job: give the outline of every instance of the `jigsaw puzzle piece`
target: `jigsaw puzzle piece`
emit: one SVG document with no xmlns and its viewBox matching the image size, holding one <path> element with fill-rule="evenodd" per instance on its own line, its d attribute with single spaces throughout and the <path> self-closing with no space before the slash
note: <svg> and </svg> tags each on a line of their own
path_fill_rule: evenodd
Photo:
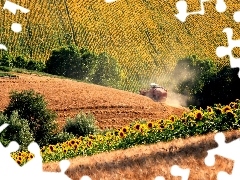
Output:
<svg viewBox="0 0 240 180">
<path fill-rule="evenodd" d="M 0 163 L 0 171 L 1 177 L 5 177 L 10 179 L 15 177 L 15 172 L 17 175 L 20 171 L 20 167 L 16 161 L 11 157 L 11 153 L 17 151 L 19 148 L 20 147 L 18 143 L 14 141 L 11 141 L 7 147 L 4 147 L 0 142 L 0 162 L 4 162 L 5 163 Z M 14 173 L 12 173 L 13 171 Z"/>
<path fill-rule="evenodd" d="M 236 11 L 233 16 L 235 22 L 240 22 L 240 11 Z"/>
<path fill-rule="evenodd" d="M 190 169 L 183 169 L 176 165 L 174 165 L 172 166 L 170 171 L 173 176 L 178 176 L 182 177 L 182 180 L 188 180 L 190 173 Z M 153 180 L 164 180 L 166 179 L 162 176 L 158 176 Z"/>
<path fill-rule="evenodd" d="M 217 0 L 216 5 L 216 10 L 221 13 L 226 11 L 227 7 L 225 1 L 223 0 Z"/>
<path fill-rule="evenodd" d="M 30 10 L 18 5 L 7 0 L 6 1 L 4 5 L 3 9 L 7 9 L 8 10 L 15 15 L 17 11 L 18 10 L 19 10 L 23 13 L 27 13 L 31 11 Z"/>
<path fill-rule="evenodd" d="M 42 158 L 40 153 L 40 149 L 39 145 L 35 142 L 31 142 L 28 147 L 28 151 L 34 154 L 34 158 L 32 159 L 21 167 L 21 172 L 25 174 L 25 173 L 32 172 L 30 173 L 36 176 L 36 174 L 41 174 L 43 171 L 42 162 Z"/>
<path fill-rule="evenodd" d="M 195 14 L 198 14 L 203 15 L 204 13 L 205 12 L 203 3 L 208 1 L 210 0 L 201 0 L 200 4 L 201 8 L 201 10 L 200 11 L 192 12 L 187 12 L 188 6 L 187 7 L 187 2 L 183 0 L 179 0 L 181 1 L 176 2 L 176 7 L 178 11 L 178 14 L 175 15 L 180 21 L 185 22 L 187 17 L 187 16 Z"/>
<path fill-rule="evenodd" d="M 223 171 L 219 171 L 217 179 L 220 180 L 224 180 L 226 179 L 231 180 L 235 180 L 239 179 L 240 175 L 240 170 L 239 172 L 240 166 L 240 155 L 239 151 L 240 145 L 240 138 L 228 143 L 225 142 L 225 137 L 223 133 L 217 133 L 215 136 L 215 141 L 218 143 L 218 147 L 211 150 L 207 151 L 208 154 L 204 161 L 207 166 L 213 166 L 215 163 L 215 155 L 218 155 L 231 160 L 235 162 L 234 163 L 232 173 L 231 175 Z"/>
<path fill-rule="evenodd" d="M 6 129 L 7 126 L 8 128 L 9 124 L 5 123 L 1 125 L 0 128 L 0 133 L 5 129 Z M 1 44 L 0 43 L 0 45 L 1 45 Z M 1 47 L 2 49 L 2 46 Z"/>
<path fill-rule="evenodd" d="M 85 176 L 82 176 L 80 180 L 90 180 L 92 179 L 88 176 L 84 175 Z"/>
<path fill-rule="evenodd" d="M 210 0 L 201 0 L 200 3 L 200 7 L 201 7 L 200 11 L 191 12 L 187 12 L 188 6 L 187 7 L 187 2 L 185 0 L 181 0 L 177 2 L 176 3 L 176 7 L 178 11 L 178 14 L 174 15 L 182 22 L 185 22 L 187 17 L 187 16 L 196 14 L 203 15 L 204 15 L 205 11 L 204 6 L 204 2 L 208 2 Z M 221 13 L 226 11 L 227 7 L 225 1 L 223 0 L 218 0 L 216 1 L 216 5 L 215 7 L 217 11 Z"/>
<path fill-rule="evenodd" d="M 70 180 L 72 179 L 68 177 L 65 173 L 67 169 L 68 169 L 70 165 L 70 161 L 66 160 L 62 160 L 61 162 L 60 160 L 60 168 L 61 172 L 43 172 L 41 176 L 42 179 L 46 178 L 47 179 L 51 179 L 66 180 Z M 88 176 L 81 176 L 83 177 L 79 180 L 90 180 L 92 179 Z"/>
<path fill-rule="evenodd" d="M 240 159 L 240 155 L 239 151 L 240 147 L 240 139 L 237 139 L 229 143 L 226 143 L 225 141 L 225 137 L 223 133 L 217 133 L 215 136 L 215 140 L 218 144 L 218 147 L 207 151 L 208 152 L 208 156 L 205 159 L 208 164 L 214 164 L 214 162 L 212 162 L 214 156 L 217 155 L 221 156 L 234 161 L 234 160 L 239 159 Z"/>
<path fill-rule="evenodd" d="M 216 51 L 216 55 L 221 58 L 227 55 L 228 55 L 230 60 L 230 64 L 231 68 L 240 68 L 240 60 L 239 58 L 235 58 L 232 53 L 233 48 L 238 47 L 240 47 L 240 40 L 234 40 L 232 39 L 233 35 L 233 30 L 230 28 L 226 28 L 222 31 L 227 34 L 228 43 L 228 47 L 225 47 L 221 46 L 217 47 Z M 240 72 L 239 70 L 238 76 L 240 79 Z"/>
<path fill-rule="evenodd" d="M 60 161 L 60 168 L 62 173 L 65 173 L 67 169 L 68 169 L 70 165 L 70 161 L 68 160 L 64 160 Z"/>
<path fill-rule="evenodd" d="M 157 178 L 156 176 L 154 180 L 164 180 L 166 179 L 162 176 L 157 176 Z"/>
<path fill-rule="evenodd" d="M 0 44 L 0 49 L 2 49 L 6 51 L 7 51 L 7 47 L 3 44 Z"/>
<path fill-rule="evenodd" d="M 61 172 L 45 172 L 43 171 L 42 162 L 42 158 L 40 153 L 40 149 L 37 143 L 36 142 L 32 142 L 28 147 L 28 150 L 36 156 L 22 167 L 21 168 L 21 174 L 24 179 L 36 179 L 36 177 L 37 177 L 42 180 L 43 179 L 50 179 L 67 180 L 71 180 L 65 173 L 65 172 L 68 168 L 70 166 L 70 162 L 68 160 L 64 160 L 60 161 L 60 168 Z M 32 173 L 29 173 L 30 172 Z"/>
<path fill-rule="evenodd" d="M 182 180 L 188 180 L 190 173 L 190 169 L 183 169 L 176 165 L 175 165 L 171 167 L 171 174 L 174 176 L 181 176 L 182 178 Z"/>
<path fill-rule="evenodd" d="M 196 14 L 204 15 L 205 11 L 204 6 L 204 2 L 208 2 L 210 0 L 201 0 L 200 3 L 201 10 L 200 11 L 192 12 L 188 13 L 191 15 Z"/>
<path fill-rule="evenodd" d="M 218 47 L 217 47 L 216 51 L 216 55 L 221 58 L 225 56 L 230 54 L 231 53 L 231 49 L 227 48 L 229 47 L 220 46 Z"/>
<path fill-rule="evenodd" d="M 187 17 L 189 14 L 187 12 L 187 5 L 186 1 L 179 1 L 176 3 L 176 7 L 178 11 L 178 14 L 175 15 L 180 21 L 185 22 Z"/>
<path fill-rule="evenodd" d="M 59 172 L 42 172 L 40 176 L 42 180 L 43 179 L 51 179 L 66 180 L 73 180 L 66 175 L 66 174 Z"/>
<path fill-rule="evenodd" d="M 217 176 L 217 180 L 238 180 L 239 178 L 239 176 L 236 176 L 230 175 L 227 173 L 223 171 L 220 171 Z"/>
</svg>

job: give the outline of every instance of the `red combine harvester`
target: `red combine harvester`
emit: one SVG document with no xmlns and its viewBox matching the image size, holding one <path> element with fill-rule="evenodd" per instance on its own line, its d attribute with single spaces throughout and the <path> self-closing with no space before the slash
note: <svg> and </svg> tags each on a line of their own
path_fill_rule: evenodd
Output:
<svg viewBox="0 0 240 180">
<path fill-rule="evenodd" d="M 151 83 L 150 86 L 151 88 L 148 90 L 140 90 L 140 94 L 144 96 L 146 96 L 157 102 L 166 102 L 167 96 L 167 90 L 164 88 L 154 83 Z"/>
</svg>

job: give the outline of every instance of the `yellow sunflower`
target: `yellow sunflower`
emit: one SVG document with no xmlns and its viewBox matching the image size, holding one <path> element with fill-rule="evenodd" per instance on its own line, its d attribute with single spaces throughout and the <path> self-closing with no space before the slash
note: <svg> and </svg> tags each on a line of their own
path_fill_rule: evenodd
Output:
<svg viewBox="0 0 240 180">
<path fill-rule="evenodd" d="M 147 126 L 148 126 L 149 129 L 152 129 L 153 127 L 153 123 L 152 122 L 148 122 Z"/>
<path fill-rule="evenodd" d="M 238 108 L 238 104 L 235 102 L 231 102 L 229 105 L 231 108 L 236 109 Z"/>
<path fill-rule="evenodd" d="M 237 117 L 237 115 L 231 110 L 227 110 L 226 112 L 227 116 L 233 118 Z"/>
<path fill-rule="evenodd" d="M 203 115 L 202 111 L 198 110 L 195 112 L 195 119 L 198 120 L 202 120 L 203 116 Z"/>
<path fill-rule="evenodd" d="M 207 105 L 207 110 L 210 114 L 214 112 L 213 111 L 212 107 L 208 106 Z"/>
<path fill-rule="evenodd" d="M 126 134 L 127 132 L 128 134 L 129 128 L 128 126 L 124 126 L 126 127 L 122 127 L 120 131 L 121 131 Z"/>
<path fill-rule="evenodd" d="M 118 134 L 119 136 L 119 137 L 123 138 L 127 136 L 126 135 L 121 129 Z"/>
<path fill-rule="evenodd" d="M 228 105 L 227 105 L 225 106 L 221 109 L 222 114 L 223 113 L 224 114 L 229 110 L 231 110 L 231 107 Z"/>
<path fill-rule="evenodd" d="M 137 124 L 134 125 L 134 129 L 138 131 L 140 130 L 141 126 L 141 125 L 137 123 Z"/>
<path fill-rule="evenodd" d="M 174 115 L 171 115 L 169 118 L 170 122 L 175 122 L 176 118 Z"/>
</svg>

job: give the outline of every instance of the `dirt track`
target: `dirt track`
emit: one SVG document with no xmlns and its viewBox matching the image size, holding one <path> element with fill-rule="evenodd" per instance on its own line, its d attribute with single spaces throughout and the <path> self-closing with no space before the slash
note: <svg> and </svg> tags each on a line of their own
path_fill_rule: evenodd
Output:
<svg viewBox="0 0 240 180">
<path fill-rule="evenodd" d="M 43 94 L 48 104 L 48 108 L 49 108 L 57 112 L 59 125 L 63 125 L 65 121 L 66 117 L 74 117 L 78 112 L 82 110 L 85 112 L 92 112 L 95 116 L 97 120 L 97 125 L 102 128 L 113 127 L 117 128 L 121 126 L 125 125 L 134 120 L 143 118 L 155 120 L 161 118 L 168 118 L 171 114 L 181 115 L 184 110 L 185 109 L 177 108 L 154 102 L 148 98 L 137 94 L 91 84 L 83 83 L 71 80 L 54 78 L 43 76 L 33 75 L 17 74 L 19 79 L 0 78 L 1 93 L 0 94 L 0 110 L 3 110 L 9 104 L 9 93 L 12 89 L 18 91 L 28 89 L 33 89 L 37 92 Z"/>
</svg>

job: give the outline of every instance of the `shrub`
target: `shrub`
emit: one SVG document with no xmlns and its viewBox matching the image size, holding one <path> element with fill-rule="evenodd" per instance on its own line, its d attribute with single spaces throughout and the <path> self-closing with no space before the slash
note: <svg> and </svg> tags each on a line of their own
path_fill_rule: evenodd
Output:
<svg viewBox="0 0 240 180">
<path fill-rule="evenodd" d="M 4 66 L 0 66 L 0 71 L 9 72 L 11 71 L 11 68 L 9 67 Z"/>
<path fill-rule="evenodd" d="M 29 60 L 29 61 L 26 66 L 26 69 L 31 70 L 42 72 L 44 71 L 46 66 L 45 63 L 44 63 L 40 61 Z"/>
<path fill-rule="evenodd" d="M 62 143 L 75 138 L 76 137 L 72 134 L 67 132 L 61 132 L 57 134 L 51 138 L 50 143 L 50 144 L 54 145 L 58 143 Z"/>
<path fill-rule="evenodd" d="M 5 53 L 2 57 L 0 63 L 1 66 L 5 66 L 13 68 L 14 67 L 13 64 L 14 60 L 13 56 L 12 56 L 9 54 Z"/>
<path fill-rule="evenodd" d="M 64 127 L 63 126 L 63 131 L 66 132 L 71 133 L 76 136 L 80 137 L 81 136 L 87 136 L 87 135 L 96 133 L 98 130 L 97 126 L 95 124 L 95 119 L 93 115 L 91 114 L 86 114 L 82 112 L 80 112 L 76 117 L 72 119 L 73 118 L 68 118 Z"/>
<path fill-rule="evenodd" d="M 0 135 L 2 141 L 0 142 L 5 146 L 6 146 L 12 141 L 16 141 L 20 146 L 20 150 L 27 150 L 28 145 L 33 141 L 34 141 L 34 138 L 31 132 L 30 133 L 30 128 L 28 124 L 27 120 L 20 118 L 17 111 L 13 111 L 13 112 L 9 118 L 1 113 L 0 114 L 0 124 L 8 123 L 9 125 Z"/>
<path fill-rule="evenodd" d="M 36 142 L 41 146 L 48 144 L 50 139 L 54 135 L 57 130 L 57 125 L 55 121 L 53 120 L 56 118 L 56 114 L 52 112 L 46 108 L 47 104 L 44 99 L 43 96 L 38 93 L 36 93 L 32 90 L 25 90 L 21 92 L 12 91 L 10 94 L 10 102 L 8 106 L 4 111 L 4 115 L 7 115 L 9 118 L 13 112 L 14 111 L 18 111 L 19 117 L 27 120 L 32 134 L 35 139 Z"/>
<path fill-rule="evenodd" d="M 46 63 L 46 67 L 45 72 L 51 74 L 63 76 L 76 79 L 83 80 L 90 71 L 96 58 L 96 55 L 85 48 L 78 49 L 78 47 L 73 45 L 68 45 L 70 46 L 66 46 L 59 48 L 61 49 L 54 49 L 50 57 Z"/>
<path fill-rule="evenodd" d="M 23 56 L 17 56 L 13 62 L 13 67 L 20 68 L 26 68 L 27 64 L 28 63 L 26 58 Z"/>
</svg>

